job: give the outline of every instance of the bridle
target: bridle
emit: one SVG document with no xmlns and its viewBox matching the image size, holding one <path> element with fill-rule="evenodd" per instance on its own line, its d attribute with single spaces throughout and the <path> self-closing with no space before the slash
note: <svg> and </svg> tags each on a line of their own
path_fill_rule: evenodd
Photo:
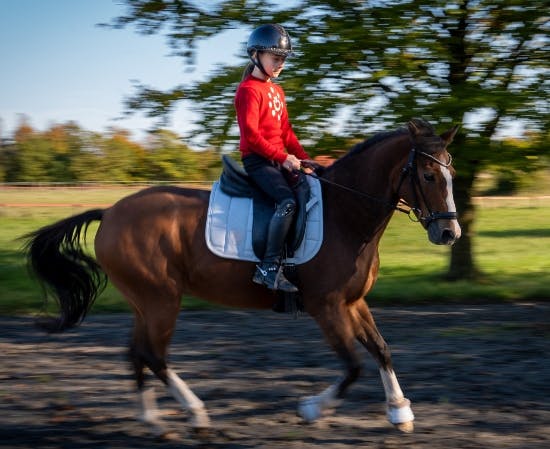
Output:
<svg viewBox="0 0 550 449">
<path fill-rule="evenodd" d="M 427 158 L 441 166 L 447 168 L 451 166 L 452 162 L 452 157 L 449 153 L 449 158 L 447 162 L 443 162 L 431 155 L 423 151 L 419 151 L 413 146 L 410 151 L 406 165 L 402 168 L 400 178 L 397 189 L 397 200 L 394 202 L 389 202 L 383 199 L 329 180 L 312 173 L 305 173 L 310 176 L 322 182 L 353 193 L 358 196 L 366 198 L 385 205 L 397 211 L 407 214 L 411 221 L 422 222 L 427 228 L 431 222 L 441 219 L 457 219 L 457 212 L 435 212 L 430 208 L 418 176 L 417 165 L 417 154 Z M 399 194 L 406 178 L 409 178 L 411 183 L 411 189 L 414 195 L 416 206 L 409 205 L 405 200 L 401 199 Z M 419 204 L 419 192 L 428 212 L 423 217 Z"/>
<path fill-rule="evenodd" d="M 427 158 L 445 168 L 451 167 L 452 161 L 452 157 L 449 153 L 449 158 L 447 162 L 443 162 L 431 155 L 422 151 L 417 151 L 415 147 L 411 147 L 407 164 L 402 170 L 400 179 L 397 190 L 398 196 L 404 181 L 408 177 L 411 183 L 411 189 L 415 198 L 415 204 L 419 204 L 419 192 L 428 212 L 426 216 L 422 216 L 420 208 L 408 205 L 403 199 L 399 199 L 395 207 L 399 211 L 407 213 L 410 219 L 414 221 L 421 221 L 427 228 L 431 222 L 441 219 L 457 219 L 457 215 L 456 211 L 450 212 L 434 212 L 430 207 L 419 179 L 417 168 L 417 154 Z M 400 210 L 403 206 L 409 209 Z"/>
</svg>

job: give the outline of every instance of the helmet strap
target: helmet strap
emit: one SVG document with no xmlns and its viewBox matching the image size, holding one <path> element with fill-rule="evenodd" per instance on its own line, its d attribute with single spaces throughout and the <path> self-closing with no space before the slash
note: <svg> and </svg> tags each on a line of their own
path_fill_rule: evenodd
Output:
<svg viewBox="0 0 550 449">
<path fill-rule="evenodd" d="M 256 51 L 256 52 L 251 55 L 250 54 L 250 59 L 255 66 L 259 68 L 262 73 L 268 78 L 270 78 L 270 75 L 268 75 L 263 66 L 259 58 L 259 51 Z M 254 55 L 256 55 L 256 58 L 254 58 Z"/>
</svg>

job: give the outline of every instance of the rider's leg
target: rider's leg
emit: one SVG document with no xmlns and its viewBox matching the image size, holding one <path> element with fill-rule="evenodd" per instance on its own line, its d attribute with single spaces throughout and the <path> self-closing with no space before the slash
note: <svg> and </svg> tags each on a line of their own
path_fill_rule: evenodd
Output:
<svg viewBox="0 0 550 449">
<path fill-rule="evenodd" d="M 246 171 L 260 189 L 276 203 L 277 207 L 269 225 L 265 252 L 261 262 L 258 266 L 253 278 L 254 282 L 265 285 L 271 289 L 292 292 L 296 292 L 297 288 L 285 277 L 280 267 L 281 260 L 287 235 L 290 229 L 296 207 L 296 202 L 294 194 L 281 170 L 279 165 L 258 155 L 254 154 L 243 158 L 243 164 Z"/>
</svg>

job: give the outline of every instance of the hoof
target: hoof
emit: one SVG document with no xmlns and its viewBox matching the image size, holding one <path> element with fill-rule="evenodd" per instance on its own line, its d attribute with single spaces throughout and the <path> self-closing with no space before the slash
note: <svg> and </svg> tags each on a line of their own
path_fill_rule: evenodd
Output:
<svg viewBox="0 0 550 449">
<path fill-rule="evenodd" d="M 197 410 L 199 411 L 194 411 L 194 415 L 191 418 L 189 423 L 193 430 L 193 433 L 197 434 L 198 433 L 207 433 L 210 428 L 211 423 L 208 415 L 204 409 Z"/>
<path fill-rule="evenodd" d="M 213 434 L 210 427 L 193 427 L 192 429 L 192 433 L 194 437 L 200 440 L 206 440 L 210 438 Z"/>
<path fill-rule="evenodd" d="M 308 423 L 314 422 L 321 417 L 322 413 L 317 400 L 314 398 L 305 398 L 299 405 L 298 410 L 298 414 L 302 419 Z"/>
<path fill-rule="evenodd" d="M 180 440 L 179 435 L 175 432 L 167 431 L 163 433 L 155 436 L 155 439 L 160 442 L 175 442 Z"/>
<path fill-rule="evenodd" d="M 397 408 L 393 407 L 388 408 L 387 415 L 389 421 L 393 424 L 397 424 L 410 422 L 414 421 L 414 414 L 409 406 Z"/>
<path fill-rule="evenodd" d="M 410 406 L 410 401 L 406 400 L 406 402 L 402 403 L 403 406 L 399 407 L 393 406 L 389 406 L 387 410 L 387 417 L 390 422 L 400 431 L 405 433 L 409 433 L 413 432 L 414 428 L 414 415 Z"/>
<path fill-rule="evenodd" d="M 161 441 L 168 440 L 172 440 L 172 433 L 167 430 L 162 420 L 152 415 L 148 415 L 146 416 L 140 416 L 139 420 L 150 427 L 151 436 L 155 439 Z"/>
<path fill-rule="evenodd" d="M 410 422 L 395 424 L 395 428 L 401 432 L 404 433 L 413 433 L 414 431 L 414 423 L 415 422 L 411 421 Z"/>
</svg>

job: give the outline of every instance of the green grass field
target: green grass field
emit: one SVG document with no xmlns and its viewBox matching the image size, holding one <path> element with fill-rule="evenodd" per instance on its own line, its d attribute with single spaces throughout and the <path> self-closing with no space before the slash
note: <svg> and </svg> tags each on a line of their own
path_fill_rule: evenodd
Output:
<svg viewBox="0 0 550 449">
<path fill-rule="evenodd" d="M 419 225 L 411 222 L 402 214 L 397 214 L 392 220 L 382 240 L 380 249 L 381 259 L 380 277 L 368 300 L 374 304 L 462 301 L 474 302 L 543 299 L 550 298 L 550 198 L 532 197 L 520 198 L 480 199 L 474 244 L 474 258 L 484 275 L 479 282 L 447 282 L 443 280 L 449 257 L 449 248 L 432 245 Z M 0 314 L 30 313 L 42 310 L 42 294 L 38 286 L 27 274 L 19 237 L 40 227 L 88 208 L 84 205 L 110 204 L 141 187 L 83 188 L 0 188 Z M 116 290 L 109 286 L 93 307 L 94 312 L 125 311 L 129 308 Z M 193 308 L 209 307 L 204 303 L 193 298 L 184 298 L 184 307 Z M 96 228 L 91 226 L 87 240 L 91 242 Z M 21 206 L 30 202 L 33 206 Z M 59 204 L 71 204 L 64 208 Z"/>
</svg>

